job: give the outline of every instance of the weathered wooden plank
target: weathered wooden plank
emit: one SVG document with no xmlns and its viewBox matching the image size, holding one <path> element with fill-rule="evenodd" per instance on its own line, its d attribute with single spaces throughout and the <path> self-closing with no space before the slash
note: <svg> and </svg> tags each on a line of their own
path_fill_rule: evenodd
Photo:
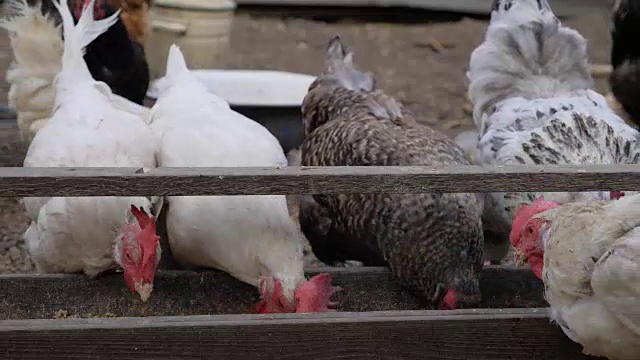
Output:
<svg viewBox="0 0 640 360">
<path fill-rule="evenodd" d="M 56 311 L 65 310 L 70 315 L 82 316 L 112 314 L 116 316 L 168 316 L 181 315 L 249 313 L 258 300 L 258 294 L 255 289 L 223 273 L 215 271 L 166 271 L 157 273 L 154 286 L 154 292 L 148 303 L 142 303 L 137 296 L 126 288 L 121 274 L 111 274 L 92 280 L 84 276 L 55 274 L 45 275 L 26 274 L 0 275 L 0 319 L 22 319 L 53 318 Z M 341 304 L 339 311 L 369 311 L 430 309 L 421 299 L 398 286 L 384 268 L 330 268 L 311 271 L 310 276 L 322 271 L 331 273 L 335 283 L 343 288 L 336 298 Z M 543 297 L 543 284 L 526 268 L 486 267 L 481 276 L 481 288 L 483 300 L 477 307 L 488 308 L 541 307 L 548 306 Z"/>
<path fill-rule="evenodd" d="M 269 168 L 159 168 L 145 172 L 140 169 L 50 168 L 0 168 L 0 196 L 75 196 L 192 195 L 289 194 L 374 193 L 386 192 L 405 193 L 442 192 L 539 191 L 557 191 L 640 190 L 640 165 L 631 165 L 551 166 L 454 166 L 437 168 L 417 166 L 399 167 L 307 167 Z"/>
<path fill-rule="evenodd" d="M 8 359 L 117 359 L 122 360 L 145 359 L 293 359 L 308 358 L 321 360 L 336 359 L 552 359 L 574 360 L 590 358 L 581 354 L 580 346 L 567 339 L 558 328 L 550 323 L 545 309 L 432 311 L 314 314 L 203 316 L 144 318 L 0 321 L 0 357 Z"/>
</svg>

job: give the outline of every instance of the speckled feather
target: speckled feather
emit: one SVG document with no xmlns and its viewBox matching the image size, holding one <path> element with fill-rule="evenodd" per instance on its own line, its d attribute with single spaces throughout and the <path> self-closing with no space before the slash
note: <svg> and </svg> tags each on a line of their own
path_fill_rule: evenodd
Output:
<svg viewBox="0 0 640 360">
<path fill-rule="evenodd" d="M 469 76 L 470 82 L 469 95 L 474 105 L 474 120 L 480 132 L 476 158 L 480 164 L 585 164 L 636 163 L 638 159 L 638 132 L 616 115 L 603 96 L 590 89 L 593 83 L 589 70 L 585 40 L 577 31 L 563 26 L 551 10 L 546 0 L 495 0 L 491 23 L 484 42 L 471 55 Z M 484 217 L 486 227 L 495 231 L 508 233 L 514 213 L 521 203 L 529 203 L 539 195 L 563 203 L 583 198 L 609 199 L 609 192 L 585 193 L 493 193 L 487 198 Z"/>
<path fill-rule="evenodd" d="M 637 140 L 638 135 L 633 131 L 618 131 L 612 126 L 594 117 L 578 113 L 565 112 L 550 121 L 545 125 L 532 131 L 512 132 L 506 130 L 496 130 L 494 136 L 480 142 L 479 149 L 492 147 L 492 142 L 500 141 L 502 145 L 494 159 L 485 159 L 486 163 L 497 164 L 523 164 L 528 165 L 551 164 L 632 164 L 640 162 L 640 146 Z M 508 232 L 515 212 L 521 203 L 530 203 L 541 195 L 548 199 L 564 203 L 582 198 L 589 199 L 609 199 L 609 192 L 599 192 L 569 193 L 533 193 L 529 192 L 513 193 L 494 193 L 487 201 L 485 217 L 498 220 L 495 230 Z"/>
<path fill-rule="evenodd" d="M 435 300 L 445 293 L 436 291 L 439 284 L 452 288 L 470 301 L 479 297 L 476 273 L 482 268 L 483 242 L 480 216 L 483 204 L 481 197 L 475 194 L 357 194 L 359 195 L 314 196 L 315 201 L 309 198 L 301 203 L 300 214 L 301 227 L 320 260 L 330 263 L 348 259 L 362 261 L 367 265 L 381 265 L 387 263 L 401 283 L 420 292 L 428 298 Z M 345 53 L 339 38 L 334 38 L 329 46 L 324 73 L 311 85 L 302 107 L 306 138 L 302 146 L 302 166 L 374 166 L 471 164 L 464 151 L 446 136 L 418 123 L 397 101 L 376 88 L 372 75 L 358 71 L 352 66 L 352 53 Z"/>
</svg>

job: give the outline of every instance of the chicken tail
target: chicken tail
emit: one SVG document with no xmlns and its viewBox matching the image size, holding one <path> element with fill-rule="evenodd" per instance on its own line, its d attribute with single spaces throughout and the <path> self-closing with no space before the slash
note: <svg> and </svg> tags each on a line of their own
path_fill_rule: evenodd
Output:
<svg viewBox="0 0 640 360">
<path fill-rule="evenodd" d="M 62 60 L 62 70 L 60 74 L 59 81 L 66 82 L 72 82 L 93 80 L 88 68 L 83 58 L 85 49 L 92 41 L 105 32 L 118 21 L 120 10 L 117 11 L 112 15 L 105 19 L 99 20 L 95 20 L 93 14 L 95 0 L 87 0 L 84 5 L 81 16 L 76 25 L 74 25 L 74 20 L 66 0 L 52 0 L 54 5 L 60 14 L 62 20 L 63 34 L 65 39 L 64 44 Z"/>
<path fill-rule="evenodd" d="M 370 115 L 380 118 L 389 119 L 393 121 L 402 121 L 405 115 L 401 105 L 397 100 L 376 89 L 376 80 L 372 73 L 359 70 L 354 64 L 354 52 L 347 50 L 339 36 L 335 36 L 329 40 L 325 54 L 323 71 L 309 87 L 309 91 L 303 102 L 302 110 L 305 135 L 338 115 L 345 107 L 345 101 L 353 109 L 357 104 L 363 111 L 369 111 Z"/>
<path fill-rule="evenodd" d="M 169 50 L 169 54 L 167 60 L 167 64 L 165 78 L 169 84 L 173 83 L 177 77 L 181 75 L 189 72 L 186 62 L 182 53 L 178 45 L 172 44 Z"/>
<path fill-rule="evenodd" d="M 555 19 L 555 16 L 547 0 L 494 0 L 491 7 L 492 14 L 491 23 L 500 22 L 516 25 L 524 24 L 529 22 L 533 22 L 545 19 Z"/>
<path fill-rule="evenodd" d="M 355 68 L 353 62 L 354 53 L 351 51 L 347 51 L 339 36 L 335 36 L 329 41 L 325 55 L 324 72 L 322 76 L 338 81 L 342 87 L 351 90 L 373 91 L 376 85 L 375 79 L 371 73 L 367 72 L 362 72 Z"/>
<path fill-rule="evenodd" d="M 22 140 L 30 143 L 38 130 L 50 116 L 53 108 L 55 94 L 53 86 L 54 80 L 61 69 L 61 62 L 63 47 L 63 43 L 60 32 L 53 15 L 43 14 L 39 2 L 31 6 L 24 0 L 10 0 L 3 5 L 5 17 L 0 20 L 0 26 L 8 31 L 14 59 L 6 74 L 7 81 L 10 86 L 8 97 L 8 105 L 17 111 L 17 121 Z"/>
<path fill-rule="evenodd" d="M 474 118 L 477 122 L 500 101 L 514 97 L 529 99 L 555 96 L 581 89 L 590 89 L 593 83 L 590 73 L 586 49 L 586 41 L 577 31 L 563 26 L 554 14 L 546 0 L 495 0 L 492 9 L 491 21 L 483 43 L 473 51 L 467 76 L 470 80 L 469 97 L 474 105 Z"/>
</svg>

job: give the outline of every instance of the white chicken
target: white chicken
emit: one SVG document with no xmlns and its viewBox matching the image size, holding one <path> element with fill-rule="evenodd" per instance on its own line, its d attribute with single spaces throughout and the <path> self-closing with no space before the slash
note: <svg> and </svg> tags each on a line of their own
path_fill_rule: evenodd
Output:
<svg viewBox="0 0 640 360">
<path fill-rule="evenodd" d="M 524 205 L 515 216 L 511 236 L 512 244 L 526 256 L 534 272 L 545 283 L 545 296 L 551 307 L 551 317 L 573 341 L 582 344 L 584 354 L 607 357 L 612 360 L 640 360 L 640 193 L 612 201 L 581 201 L 560 206 L 556 202 L 539 199 L 529 206 Z"/>
<path fill-rule="evenodd" d="M 56 89 L 54 81 L 61 69 L 64 43 L 60 33 L 60 27 L 56 25 L 54 15 L 42 13 L 40 0 L 29 6 L 27 0 L 11 0 L 4 4 L 4 11 L 9 15 L 0 21 L 0 26 L 8 31 L 14 58 L 7 72 L 6 78 L 10 88 L 8 96 L 8 105 L 17 111 L 17 119 L 20 135 L 23 141 L 30 143 L 35 135 L 47 122 L 53 113 Z M 149 109 L 134 103 L 116 94 L 112 94 L 109 101 L 122 110 L 129 112 L 146 120 L 149 115 Z"/>
<path fill-rule="evenodd" d="M 469 96 L 474 106 L 474 121 L 480 134 L 475 156 L 477 163 L 498 165 L 513 164 L 519 165 L 560 164 L 606 164 L 637 163 L 640 159 L 640 149 L 636 141 L 640 134 L 628 125 L 609 108 L 605 98 L 591 89 L 593 83 L 588 65 L 585 39 L 575 30 L 565 27 L 553 13 L 547 0 L 495 0 L 485 40 L 471 55 L 468 77 L 470 81 Z M 509 248 L 507 238 L 514 213 L 521 203 L 531 203 L 540 193 L 523 192 L 519 193 L 494 193 L 487 197 L 483 219 L 485 229 L 505 235 L 502 247 L 496 247 L 493 258 L 505 256 Z M 564 203 L 582 198 L 609 199 L 620 194 L 601 191 L 577 193 L 543 193 L 546 198 Z"/>
<path fill-rule="evenodd" d="M 242 281 L 260 288 L 263 299 L 257 306 L 258 313 L 277 312 L 305 312 L 326 311 L 331 303 L 329 299 L 336 290 L 330 283 L 330 277 L 323 273 L 306 282 L 303 270 L 302 235 L 290 218 L 285 197 L 281 195 L 262 196 L 187 196 L 169 197 L 166 221 L 169 242 L 174 258 L 187 267 L 207 267 L 222 270 Z M 259 124 L 231 110 L 227 102 L 210 93 L 189 71 L 179 48 L 174 45 L 170 48 L 165 79 L 157 101 L 152 110 L 151 126 L 160 141 L 158 164 L 163 167 L 286 167 L 287 160 L 277 139 Z"/>
<path fill-rule="evenodd" d="M 62 15 L 65 40 L 61 71 L 55 82 L 55 111 L 49 122 L 35 135 L 24 161 L 24 167 L 140 167 L 148 169 L 155 167 L 157 143 L 150 129 L 142 119 L 113 106 L 111 91 L 107 85 L 93 80 L 82 57 L 83 48 L 108 28 L 117 18 L 117 14 L 101 21 L 93 21 L 93 0 L 83 11 L 81 19 L 75 27 L 67 3 L 63 0 L 62 4 L 54 2 Z M 40 272 L 61 272 L 66 273 L 83 272 L 92 277 L 119 264 L 124 271 L 124 277 L 131 290 L 137 291 L 145 302 L 151 293 L 155 269 L 160 257 L 159 239 L 155 231 L 155 222 L 150 214 L 152 203 L 147 197 L 133 197 L 74 197 L 28 198 L 23 199 L 28 215 L 33 221 L 24 236 L 30 254 Z M 158 200 L 156 208 L 162 204 Z"/>
</svg>

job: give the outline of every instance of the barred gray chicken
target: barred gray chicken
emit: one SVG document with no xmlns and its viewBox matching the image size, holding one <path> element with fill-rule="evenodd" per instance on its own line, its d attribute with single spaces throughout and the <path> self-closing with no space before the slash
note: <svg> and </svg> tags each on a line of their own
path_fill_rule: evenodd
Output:
<svg viewBox="0 0 640 360">
<path fill-rule="evenodd" d="M 319 195 L 302 199 L 300 207 L 300 224 L 317 257 L 326 263 L 349 259 L 361 261 L 366 265 L 388 265 L 400 283 L 421 294 L 442 309 L 450 309 L 475 305 L 480 298 L 479 285 L 477 276 L 483 265 L 483 239 L 481 219 L 483 200 L 478 194 L 373 194 Z M 329 43 L 326 54 L 324 71 L 311 86 L 302 106 L 305 139 L 301 148 L 303 166 L 386 166 L 419 165 L 429 166 L 468 165 L 470 161 L 464 151 L 446 136 L 418 123 L 413 116 L 394 99 L 376 88 L 376 82 L 372 74 L 359 71 L 353 64 L 353 53 L 346 51 L 339 37 L 335 37 Z"/>
</svg>

